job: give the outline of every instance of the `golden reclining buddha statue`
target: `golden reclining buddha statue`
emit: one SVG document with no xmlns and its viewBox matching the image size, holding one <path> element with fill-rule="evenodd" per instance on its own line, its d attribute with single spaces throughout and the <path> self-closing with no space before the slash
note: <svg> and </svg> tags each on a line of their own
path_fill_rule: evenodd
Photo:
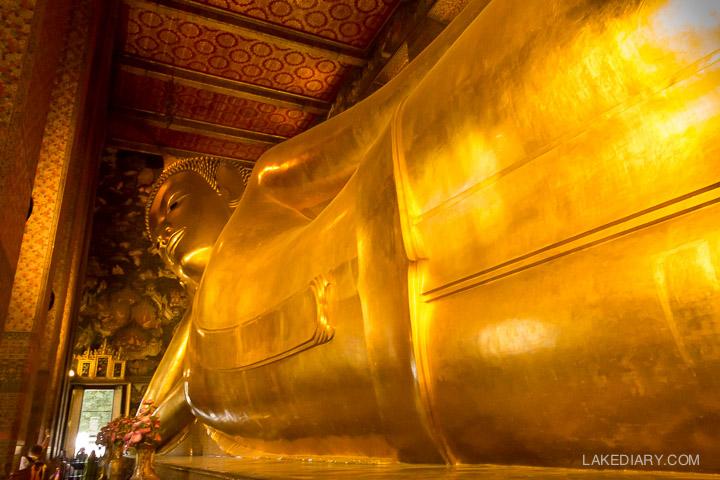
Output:
<svg viewBox="0 0 720 480">
<path fill-rule="evenodd" d="M 147 393 L 164 402 L 166 425 L 181 425 L 192 411 L 224 449 L 316 458 L 360 458 L 414 462 L 493 463 L 575 466 L 592 453 L 700 453 L 704 470 L 720 469 L 720 127 L 720 2 L 672 0 L 480 0 L 472 2 L 432 45 L 386 87 L 344 113 L 268 151 L 255 166 L 236 207 L 231 199 L 232 182 L 193 167 L 164 177 L 149 202 L 149 228 L 167 260 L 190 286 L 198 284 L 192 307 Z"/>
</svg>

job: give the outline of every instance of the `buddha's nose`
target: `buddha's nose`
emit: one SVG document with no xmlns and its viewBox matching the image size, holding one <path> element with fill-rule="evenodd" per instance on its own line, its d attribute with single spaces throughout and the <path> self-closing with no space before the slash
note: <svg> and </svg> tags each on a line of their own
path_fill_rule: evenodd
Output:
<svg viewBox="0 0 720 480">
<path fill-rule="evenodd" d="M 172 227 L 168 225 L 164 225 L 161 230 L 158 236 L 158 248 L 164 248 L 167 246 L 169 239 L 172 235 L 173 231 Z"/>
</svg>

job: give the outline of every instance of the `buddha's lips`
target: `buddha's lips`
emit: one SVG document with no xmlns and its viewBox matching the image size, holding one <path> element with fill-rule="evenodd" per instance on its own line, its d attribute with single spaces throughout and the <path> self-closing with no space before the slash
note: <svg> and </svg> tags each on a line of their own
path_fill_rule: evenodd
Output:
<svg viewBox="0 0 720 480">
<path fill-rule="evenodd" d="M 174 252 L 183 236 L 186 230 L 186 227 L 182 227 L 176 231 L 169 237 L 168 242 L 166 249 L 167 254 L 169 258 L 174 258 Z"/>
</svg>

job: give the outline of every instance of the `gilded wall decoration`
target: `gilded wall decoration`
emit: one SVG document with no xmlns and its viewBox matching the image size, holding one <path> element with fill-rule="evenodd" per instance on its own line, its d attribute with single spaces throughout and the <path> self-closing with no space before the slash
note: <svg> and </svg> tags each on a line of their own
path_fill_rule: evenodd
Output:
<svg viewBox="0 0 720 480">
<path fill-rule="evenodd" d="M 74 348 L 75 353 L 81 353 L 88 348 L 96 348 L 106 341 L 115 348 L 121 347 L 127 362 L 127 376 L 132 377 L 152 375 L 186 307 L 187 299 L 183 289 L 176 278 L 164 265 L 144 236 L 144 208 L 149 188 L 162 169 L 162 160 L 158 157 L 134 153 L 107 151 L 102 161 L 93 222 L 93 231 L 81 303 L 80 318 Z"/>
</svg>

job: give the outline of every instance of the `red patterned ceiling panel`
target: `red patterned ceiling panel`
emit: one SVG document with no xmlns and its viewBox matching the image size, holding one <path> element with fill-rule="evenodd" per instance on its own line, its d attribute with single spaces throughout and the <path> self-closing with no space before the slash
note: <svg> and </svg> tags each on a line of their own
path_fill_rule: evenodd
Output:
<svg viewBox="0 0 720 480">
<path fill-rule="evenodd" d="M 282 107 L 199 89 L 192 86 L 148 76 L 140 75 L 120 70 L 115 82 L 114 100 L 116 105 L 129 108 L 154 112 L 259 132 L 288 137 L 294 136 L 305 130 L 317 120 L 316 116 L 298 109 Z"/>
<path fill-rule="evenodd" d="M 368 46 L 377 32 L 391 14 L 400 0 L 194 0 L 194 1 L 280 25 L 340 42 L 345 44 L 364 48 Z"/>
<path fill-rule="evenodd" d="M 215 28 L 188 14 L 153 7 L 147 8 L 129 5 L 127 31 L 124 47 L 125 53 L 167 64 L 257 85 L 326 100 L 333 99 L 341 81 L 350 67 L 335 60 L 311 53 L 266 42 L 249 34 L 241 35 L 228 29 Z"/>
<path fill-rule="evenodd" d="M 110 137 L 114 139 L 176 149 L 253 161 L 257 160 L 271 145 L 248 143 L 239 140 L 226 140 L 193 133 L 179 131 L 148 125 L 141 124 L 122 118 L 113 118 L 110 123 Z"/>
</svg>

